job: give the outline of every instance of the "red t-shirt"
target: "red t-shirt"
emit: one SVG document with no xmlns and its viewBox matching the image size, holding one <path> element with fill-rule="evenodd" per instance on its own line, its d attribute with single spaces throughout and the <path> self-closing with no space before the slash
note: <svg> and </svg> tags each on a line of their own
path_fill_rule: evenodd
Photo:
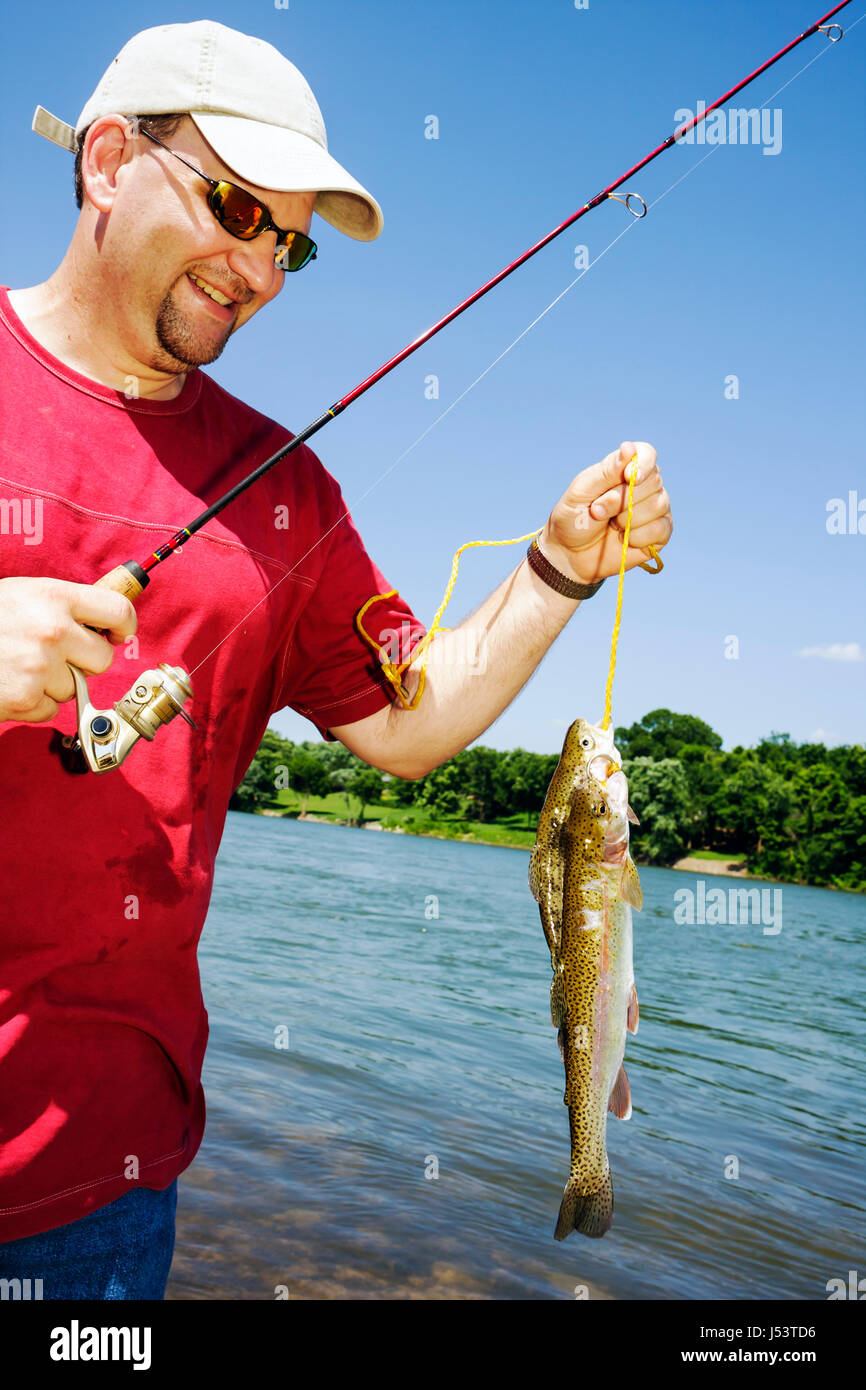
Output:
<svg viewBox="0 0 866 1390">
<path fill-rule="evenodd" d="M 391 588 L 366 553 L 335 482 L 309 447 L 301 446 L 155 571 L 139 602 L 138 648 L 119 646 L 110 671 L 89 680 L 92 704 L 107 708 L 127 692 L 137 674 L 164 661 L 192 672 L 191 729 L 179 718 L 136 746 L 120 768 L 103 775 L 69 773 L 51 747 L 53 731 L 75 732 L 75 702 L 64 704 L 51 724 L 0 723 L 0 1241 L 23 1237 L 73 1221 L 140 1185 L 162 1190 L 192 1161 L 202 1139 L 206 1111 L 200 1078 L 208 1031 L 196 950 L 211 894 L 214 864 L 231 795 L 252 761 L 271 714 L 288 704 L 323 730 L 362 719 L 389 704 L 389 689 L 372 653 L 356 633 L 352 619 L 368 596 Z M 89 584 L 124 560 L 143 558 L 293 436 L 194 369 L 174 401 L 135 400 L 75 373 L 41 347 L 23 325 L 0 289 L 0 577 L 45 575 Z M 400 596 L 372 606 L 363 623 L 372 636 L 402 629 L 413 643 L 424 630 Z"/>
</svg>

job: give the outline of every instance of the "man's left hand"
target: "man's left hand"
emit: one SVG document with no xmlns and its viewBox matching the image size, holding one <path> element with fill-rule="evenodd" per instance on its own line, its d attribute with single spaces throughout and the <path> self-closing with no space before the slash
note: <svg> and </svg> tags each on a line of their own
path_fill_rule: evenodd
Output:
<svg viewBox="0 0 866 1390">
<path fill-rule="evenodd" d="M 603 460 L 579 473 L 554 508 L 538 540 L 541 550 L 553 565 L 578 582 L 591 583 L 619 573 L 627 511 L 627 498 L 630 473 L 629 462 L 636 453 L 638 473 L 633 496 L 633 510 L 626 564 L 627 570 L 652 560 L 647 547 L 651 544 L 660 549 L 668 543 L 673 530 L 669 499 L 658 468 L 656 450 L 646 442 L 626 442 Z"/>
</svg>

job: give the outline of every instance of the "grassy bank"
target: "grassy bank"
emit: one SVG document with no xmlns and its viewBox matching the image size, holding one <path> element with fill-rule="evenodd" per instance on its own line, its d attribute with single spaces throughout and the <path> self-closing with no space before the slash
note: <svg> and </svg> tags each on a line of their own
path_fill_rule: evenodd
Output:
<svg viewBox="0 0 866 1390">
<path fill-rule="evenodd" d="M 527 826 L 525 815 L 517 815 L 488 822 L 473 821 L 467 819 L 434 817 L 417 807 L 402 807 L 384 803 L 372 803 L 364 808 L 364 816 L 359 826 L 375 826 L 394 832 L 531 850 L 535 842 L 535 826 Z M 325 822 L 348 825 L 358 824 L 359 806 L 356 798 L 349 798 L 343 793 L 334 792 L 322 797 L 310 796 L 306 798 L 306 815 Z M 302 798 L 289 790 L 282 790 L 267 813 L 297 816 L 301 814 Z M 694 850 L 689 853 L 689 860 L 701 859 L 727 865 L 740 864 L 745 876 L 745 855 L 726 854 L 705 850 Z"/>
<path fill-rule="evenodd" d="M 526 825 L 526 815 L 517 815 L 496 821 L 484 822 L 455 818 L 433 817 L 422 808 L 374 802 L 365 806 L 362 825 L 378 825 L 387 830 L 446 839 L 531 849 L 535 841 L 535 827 Z M 334 792 L 322 797 L 312 796 L 306 797 L 306 814 L 336 824 L 356 824 L 359 811 L 357 798 L 348 798 L 345 793 Z M 297 817 L 301 810 L 302 798 L 287 789 L 279 792 L 270 811 Z"/>
</svg>

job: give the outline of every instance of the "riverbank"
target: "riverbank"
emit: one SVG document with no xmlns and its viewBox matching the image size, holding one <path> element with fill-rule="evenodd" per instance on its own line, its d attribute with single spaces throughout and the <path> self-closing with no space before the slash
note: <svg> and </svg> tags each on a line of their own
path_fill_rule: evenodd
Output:
<svg viewBox="0 0 866 1390">
<path fill-rule="evenodd" d="M 676 861 L 669 867 L 694 874 L 702 874 L 743 878 L 755 878 L 760 876 L 750 874 L 744 865 L 734 861 L 718 860 L 711 860 L 700 857 L 687 856 Z"/>
<path fill-rule="evenodd" d="M 279 818 L 289 817 L 299 821 L 337 825 L 360 829 L 446 840 L 531 851 L 533 845 L 505 836 L 495 839 L 486 838 L 473 832 L 457 834 L 430 828 L 422 829 L 409 828 L 405 825 L 385 825 L 378 820 L 367 821 L 358 826 L 347 820 L 332 816 L 279 810 L 274 808 L 263 808 L 258 814 Z M 742 863 L 725 857 L 707 858 L 696 856 L 685 856 L 667 867 L 687 873 L 753 879 L 762 877 L 750 873 Z"/>
</svg>

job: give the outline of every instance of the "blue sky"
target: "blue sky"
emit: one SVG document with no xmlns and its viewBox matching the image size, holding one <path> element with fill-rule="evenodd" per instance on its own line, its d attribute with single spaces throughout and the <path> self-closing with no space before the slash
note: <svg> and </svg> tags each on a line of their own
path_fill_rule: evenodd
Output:
<svg viewBox="0 0 866 1390">
<path fill-rule="evenodd" d="M 866 533 L 828 533 L 828 505 L 853 493 L 866 532 L 863 384 L 864 69 L 866 4 L 858 0 L 838 17 L 848 31 L 838 46 L 813 36 L 731 104 L 759 106 L 815 56 L 828 51 L 771 101 L 767 142 L 673 147 L 630 183 L 652 206 L 640 223 L 609 201 L 556 241 L 316 436 L 315 451 L 340 481 L 371 555 L 427 623 L 440 602 L 454 549 L 466 539 L 516 536 L 539 526 L 574 474 L 630 437 L 656 446 L 677 523 L 662 577 L 627 576 L 614 699 L 614 721 L 627 724 L 659 705 L 704 717 L 732 748 L 778 729 L 800 741 L 863 742 L 866 701 Z M 320 257 L 232 342 L 211 373 L 232 392 L 296 431 L 662 140 L 682 109 L 710 103 L 831 7 L 828 0 L 730 0 L 723 6 L 679 0 L 536 1 L 441 0 L 435 5 L 340 0 L 148 5 L 99 2 L 8 7 L 4 16 L 2 172 L 32 216 L 2 230 L 2 281 L 18 288 L 44 280 L 61 260 L 75 223 L 71 157 L 29 132 L 37 101 L 72 123 L 117 49 L 142 26 L 208 17 L 275 43 L 306 75 L 323 110 L 331 151 L 377 196 L 386 229 L 375 244 L 356 243 L 314 217 Z M 601 717 L 615 595 L 613 581 L 578 612 L 528 686 L 481 742 L 555 752 L 572 717 Z M 587 275 L 381 483 L 374 482 L 575 276 L 575 246 L 586 245 L 592 260 L 628 225 L 629 229 Z M 521 558 L 521 548 L 469 551 L 446 623 L 466 615 Z M 272 724 L 293 738 L 317 737 L 310 724 L 286 710 Z M 439 377 L 439 400 L 424 398 L 427 375 Z M 439 139 L 424 138 L 429 115 L 438 116 Z M 727 377 L 738 378 L 739 398 L 726 400 Z"/>
</svg>

